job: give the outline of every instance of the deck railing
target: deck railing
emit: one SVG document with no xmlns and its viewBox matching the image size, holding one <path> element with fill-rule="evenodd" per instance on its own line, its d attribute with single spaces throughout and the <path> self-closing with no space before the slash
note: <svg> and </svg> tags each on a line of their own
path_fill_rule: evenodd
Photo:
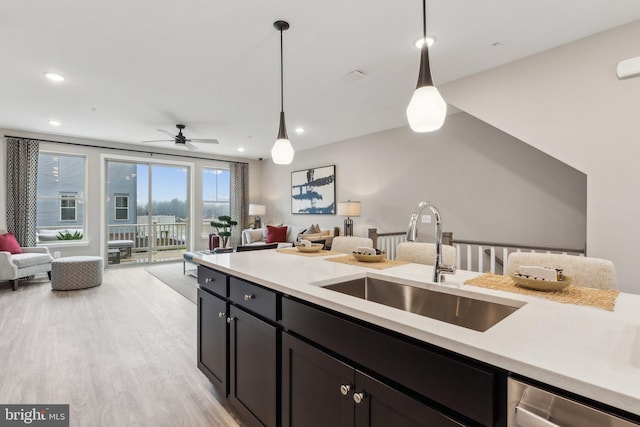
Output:
<svg viewBox="0 0 640 427">
<path fill-rule="evenodd" d="M 473 271 L 502 274 L 510 254 L 514 252 L 534 252 L 557 253 L 580 256 L 586 256 L 586 248 L 566 248 L 495 242 L 479 241 L 460 239 L 455 239 L 452 232 L 443 232 L 443 244 L 451 245 L 456 248 L 457 256 L 456 264 L 457 268 Z M 377 233 L 377 229 L 369 229 L 369 236 L 373 241 L 374 247 L 386 251 L 388 259 L 395 259 L 398 244 L 405 241 L 406 232 Z"/>
<path fill-rule="evenodd" d="M 153 250 L 171 250 L 186 247 L 187 223 L 160 223 L 156 224 L 108 224 L 108 241 L 127 240 L 133 241 L 133 251 L 138 252 Z M 153 240 L 149 241 L 152 235 Z"/>
</svg>

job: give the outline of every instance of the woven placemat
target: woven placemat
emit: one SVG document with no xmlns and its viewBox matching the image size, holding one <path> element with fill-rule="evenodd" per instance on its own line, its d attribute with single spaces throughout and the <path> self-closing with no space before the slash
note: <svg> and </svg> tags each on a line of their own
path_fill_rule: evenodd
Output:
<svg viewBox="0 0 640 427">
<path fill-rule="evenodd" d="M 402 265 L 409 264 L 408 262 L 395 260 L 384 259 L 379 262 L 362 262 L 357 260 L 351 255 L 344 255 L 346 256 L 339 257 L 327 258 L 326 261 L 329 261 L 358 266 L 372 268 L 380 270 Z"/>
<path fill-rule="evenodd" d="M 465 284 L 477 286 L 485 288 L 541 297 L 554 301 L 569 304 L 586 305 L 600 308 L 613 312 L 619 291 L 613 290 L 596 289 L 571 285 L 564 289 L 559 291 L 548 292 L 532 290 L 518 286 L 511 277 L 507 276 L 485 273 L 475 278 L 464 281 Z"/>
<path fill-rule="evenodd" d="M 306 252 L 308 253 L 298 251 L 296 248 L 279 248 L 275 250 L 280 253 L 297 255 L 302 256 L 310 257 L 314 257 L 340 254 L 340 252 L 331 251 L 325 250 L 321 250 L 317 252 Z"/>
</svg>

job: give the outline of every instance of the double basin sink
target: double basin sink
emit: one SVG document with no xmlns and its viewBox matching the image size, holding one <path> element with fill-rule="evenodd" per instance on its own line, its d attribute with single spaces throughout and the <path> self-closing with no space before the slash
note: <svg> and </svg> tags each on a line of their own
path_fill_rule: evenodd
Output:
<svg viewBox="0 0 640 427">
<path fill-rule="evenodd" d="M 410 285 L 370 276 L 366 276 L 325 285 L 324 288 L 362 299 L 463 327 L 483 332 L 522 307 L 525 303 L 518 301 L 500 298 L 499 302 L 482 299 L 483 295 L 456 294 L 438 290 L 434 290 Z"/>
</svg>

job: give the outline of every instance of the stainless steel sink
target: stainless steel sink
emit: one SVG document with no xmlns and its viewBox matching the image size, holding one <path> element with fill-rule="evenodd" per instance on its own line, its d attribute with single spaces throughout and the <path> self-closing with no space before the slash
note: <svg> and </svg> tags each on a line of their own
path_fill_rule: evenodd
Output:
<svg viewBox="0 0 640 427">
<path fill-rule="evenodd" d="M 505 300 L 501 303 L 422 288 L 393 282 L 373 277 L 363 277 L 324 286 L 324 288 L 363 299 L 460 326 L 483 332 L 522 307 L 524 303 L 517 301 Z"/>
</svg>

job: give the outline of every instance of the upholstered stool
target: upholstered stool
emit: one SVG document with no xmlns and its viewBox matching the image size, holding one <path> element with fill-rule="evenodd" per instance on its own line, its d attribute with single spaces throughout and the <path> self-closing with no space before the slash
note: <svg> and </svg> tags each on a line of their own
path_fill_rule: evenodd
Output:
<svg viewBox="0 0 640 427">
<path fill-rule="evenodd" d="M 51 285 L 53 290 L 69 290 L 89 288 L 101 285 L 103 277 L 103 258 L 95 256 L 74 256 L 55 259 L 52 262 L 52 272 Z"/>
</svg>

